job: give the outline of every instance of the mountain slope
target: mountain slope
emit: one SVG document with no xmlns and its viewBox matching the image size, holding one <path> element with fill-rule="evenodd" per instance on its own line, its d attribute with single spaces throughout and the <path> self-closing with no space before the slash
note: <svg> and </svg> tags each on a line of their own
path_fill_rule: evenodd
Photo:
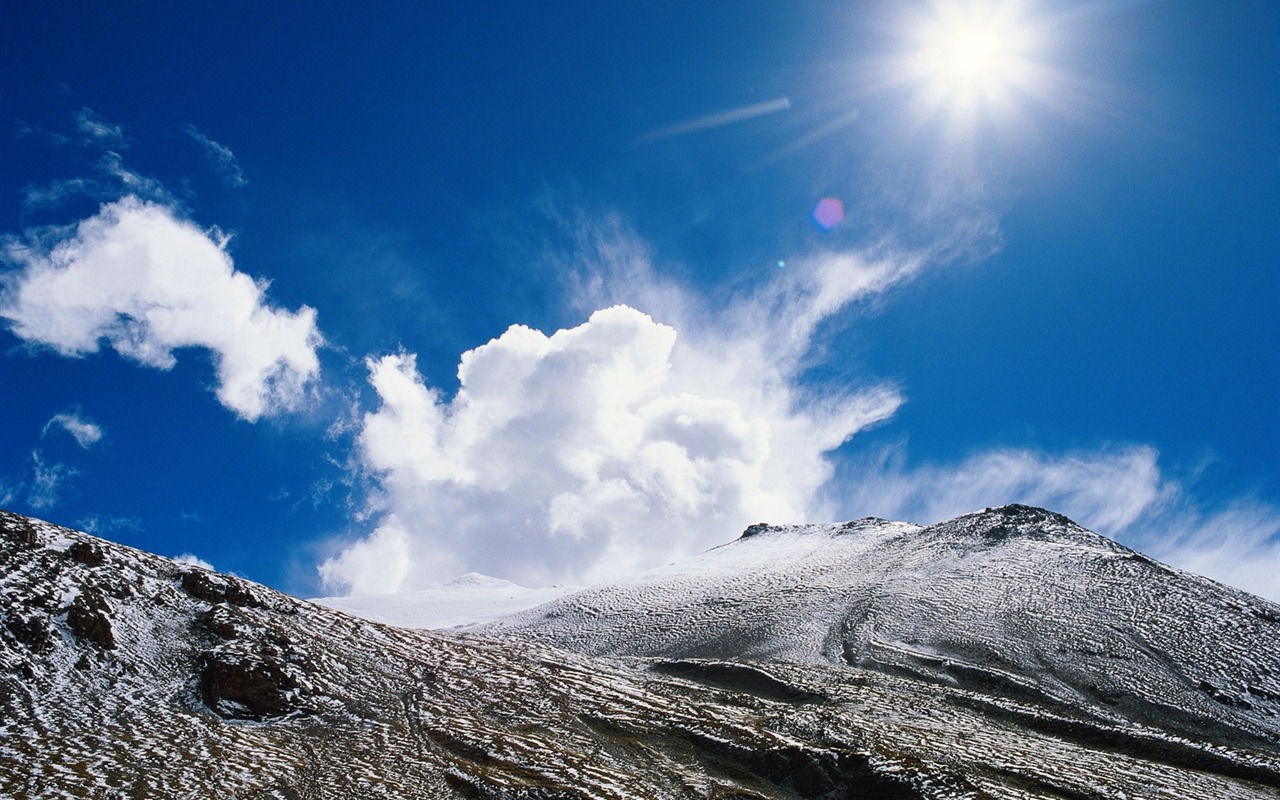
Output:
<svg viewBox="0 0 1280 800">
<path fill-rule="evenodd" d="M 619 658 L 571 653 L 532 641 L 532 628 L 498 637 L 407 630 L 357 619 L 236 578 L 212 573 L 0 511 L 0 796 L 20 798 L 904 798 L 1274 797 L 1280 785 L 1280 756 L 1264 724 L 1222 715 L 1218 728 L 1193 737 L 1023 697 L 838 661 L 822 654 L 784 663 L 726 657 Z M 739 564 L 740 579 L 721 575 L 749 600 L 754 578 Z M 1266 652 L 1253 656 L 1263 668 L 1274 653 L 1274 630 L 1267 628 Z M 1245 611 L 1222 617 L 1243 623 Z M 650 629 L 643 642 L 661 641 Z"/>
<path fill-rule="evenodd" d="M 525 638 L 592 655 L 794 661 L 863 668 L 1087 713 L 1101 721 L 1136 722 L 1195 737 L 1210 734 L 1224 742 L 1275 748 L 1280 741 L 1280 607 L 1258 597 L 1165 566 L 1047 511 L 1009 505 L 927 527 L 868 519 L 842 525 L 752 526 L 740 540 L 626 582 L 586 590 L 476 629 L 482 635 Z"/>
</svg>

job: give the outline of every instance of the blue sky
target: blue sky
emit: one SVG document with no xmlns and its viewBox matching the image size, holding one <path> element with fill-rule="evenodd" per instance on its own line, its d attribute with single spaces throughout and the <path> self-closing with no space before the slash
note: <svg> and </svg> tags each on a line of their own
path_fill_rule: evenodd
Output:
<svg viewBox="0 0 1280 800">
<path fill-rule="evenodd" d="M 205 7 L 17 4 L 0 11 L 0 386 L 0 505 L 170 556 L 185 554 L 300 595 L 414 589 L 474 570 L 532 585 L 613 578 L 730 540 L 745 524 L 880 516 L 928 522 L 1012 500 L 1046 505 L 1164 560 L 1277 599 L 1280 552 L 1280 8 L 1269 2 L 935 2 L 905 3 L 513 4 L 223 4 Z M 823 199 L 840 201 L 840 222 L 823 226 L 812 213 Z"/>
</svg>

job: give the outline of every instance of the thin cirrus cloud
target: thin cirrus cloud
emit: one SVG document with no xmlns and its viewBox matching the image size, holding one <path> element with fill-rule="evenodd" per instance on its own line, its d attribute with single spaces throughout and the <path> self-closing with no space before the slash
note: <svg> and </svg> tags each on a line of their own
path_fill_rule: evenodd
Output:
<svg viewBox="0 0 1280 800">
<path fill-rule="evenodd" d="M 221 177 L 225 185 L 231 188 L 241 188 L 248 185 L 248 180 L 231 149 L 207 136 L 193 125 L 190 124 L 183 126 L 183 131 L 202 147 L 206 157 L 215 168 Z"/>
<path fill-rule="evenodd" d="M 99 146 L 108 146 L 118 148 L 123 148 L 127 146 L 123 126 L 108 121 L 91 109 L 86 107 L 81 109 L 76 115 L 76 129 L 82 135 L 84 144 Z"/>
<path fill-rule="evenodd" d="M 669 125 L 646 133 L 636 138 L 635 143 L 641 144 L 700 132 L 791 109 L 791 100 L 785 96 L 766 101 L 734 107 Z"/>
<path fill-rule="evenodd" d="M 864 509 L 867 514 L 928 523 L 940 521 L 990 505 L 1020 502 L 1060 511 L 1097 530 L 1111 534 L 1125 530 L 1161 501 L 1170 488 L 1162 479 L 1156 450 L 1145 445 L 1053 455 L 1025 449 L 995 449 L 977 453 L 956 464 L 931 464 L 907 468 L 905 448 L 898 447 L 870 454 L 848 466 L 842 499 L 847 508 Z"/>
<path fill-rule="evenodd" d="M 105 205 L 54 243 L 6 242 L 3 258 L 14 269 L 5 276 L 0 297 L 0 314 L 15 335 L 31 345 L 46 347 L 72 358 L 96 352 L 104 341 L 122 355 L 146 366 L 169 370 L 176 362 L 175 349 L 190 347 L 206 348 L 213 354 L 218 379 L 217 396 L 222 404 L 248 421 L 298 407 L 319 371 L 317 349 L 322 341 L 312 308 L 305 306 L 294 312 L 272 307 L 265 298 L 265 287 L 234 268 L 224 237 L 181 219 L 168 206 L 128 196 Z"/>
<path fill-rule="evenodd" d="M 107 120 L 89 108 L 82 108 L 75 116 L 75 136 L 31 128 L 24 128 L 24 135 L 37 135 L 60 147 L 72 145 L 96 154 L 91 174 L 25 186 L 21 203 L 23 211 L 29 213 L 55 209 L 71 198 L 116 199 L 126 195 L 142 197 L 165 203 L 171 202 L 171 195 L 159 181 L 140 174 L 127 167 L 121 154 L 129 146 L 123 125 Z"/>
<path fill-rule="evenodd" d="M 1172 506 L 1156 519 L 1145 523 L 1143 532 L 1153 555 L 1177 566 L 1247 590 L 1276 602 L 1280 600 L 1280 508 L 1247 498 L 1239 498 L 1222 509 L 1207 513 L 1188 504 Z"/>
<path fill-rule="evenodd" d="M 58 504 L 68 481 L 80 474 L 78 470 L 62 464 L 48 462 L 38 449 L 31 452 L 32 472 L 30 485 L 26 487 L 26 502 L 35 509 L 46 509 Z"/>
</svg>

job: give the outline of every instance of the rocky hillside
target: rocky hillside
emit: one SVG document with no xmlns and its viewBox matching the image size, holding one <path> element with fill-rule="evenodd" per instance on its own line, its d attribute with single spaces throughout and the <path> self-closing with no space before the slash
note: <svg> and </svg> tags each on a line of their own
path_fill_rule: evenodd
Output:
<svg viewBox="0 0 1280 800">
<path fill-rule="evenodd" d="M 1114 613 L 1098 582 L 1068 590 L 1070 553 L 1095 554 L 1096 542 L 1065 522 L 1046 527 L 1017 510 L 1005 531 L 962 520 L 935 530 L 864 521 L 846 529 L 759 529 L 688 567 L 623 586 L 588 590 L 488 627 L 484 636 L 406 630 L 353 617 L 230 578 L 0 511 L 0 796 L 19 798 L 1138 798 L 1273 798 L 1280 788 L 1276 714 L 1280 608 L 1159 566 L 1113 546 L 1105 575 L 1131 604 L 1129 623 L 1118 632 L 1073 624 L 1092 597 Z M 930 595 L 907 586 L 963 585 L 963 566 L 1024 540 L 1057 543 L 990 577 L 1007 589 L 952 609 L 927 607 Z M 872 593 L 855 582 L 839 590 L 836 563 L 860 553 L 873 560 L 881 545 L 842 550 L 831 543 L 859 540 L 897 542 L 900 580 Z M 1204 620 L 1168 631 L 1150 609 L 1192 602 Z M 1057 652 L 1062 628 L 1091 634 Z M 937 621 L 950 619 L 956 633 L 945 642 Z M 1132 684 L 1143 674 L 1157 682 L 1140 692 Z M 1021 620 L 999 633 L 993 620 Z M 843 592 L 838 612 L 822 605 Z M 1061 559 L 1035 568 L 1052 551 Z M 1091 675 L 1097 691 L 1079 691 Z"/>
</svg>

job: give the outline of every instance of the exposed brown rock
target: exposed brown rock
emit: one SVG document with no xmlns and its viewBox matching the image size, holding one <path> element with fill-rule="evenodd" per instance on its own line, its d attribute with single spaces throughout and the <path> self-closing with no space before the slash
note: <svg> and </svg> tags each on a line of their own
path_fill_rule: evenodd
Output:
<svg viewBox="0 0 1280 800">
<path fill-rule="evenodd" d="M 102 650 L 115 650 L 116 644 L 110 620 L 108 616 L 109 607 L 99 595 L 81 594 L 75 600 L 68 611 L 67 624 L 78 640 L 87 641 Z"/>
</svg>

